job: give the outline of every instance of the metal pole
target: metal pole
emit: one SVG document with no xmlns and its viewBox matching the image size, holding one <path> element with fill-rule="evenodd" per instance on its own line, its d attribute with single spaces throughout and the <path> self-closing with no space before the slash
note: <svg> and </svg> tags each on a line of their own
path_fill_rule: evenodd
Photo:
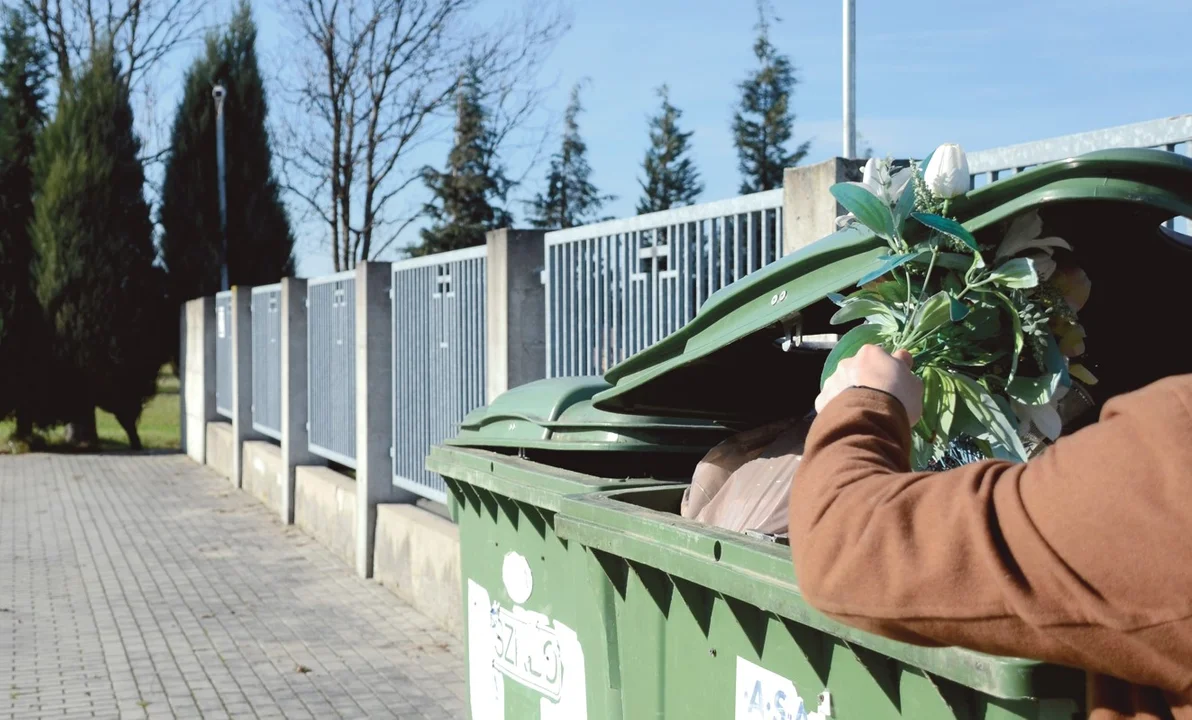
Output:
<svg viewBox="0 0 1192 720">
<path fill-rule="evenodd" d="M 212 92 L 216 109 L 216 143 L 218 190 L 221 230 L 221 253 L 220 257 L 221 291 L 229 290 L 227 226 L 226 177 L 224 119 L 223 109 L 226 92 L 222 85 L 216 85 Z"/>
<path fill-rule="evenodd" d="M 855 12 L 855 0 L 843 0 L 843 154 L 846 159 L 854 158 L 856 154 L 855 103 L 856 70 L 855 65 L 855 37 L 856 33 Z"/>
</svg>

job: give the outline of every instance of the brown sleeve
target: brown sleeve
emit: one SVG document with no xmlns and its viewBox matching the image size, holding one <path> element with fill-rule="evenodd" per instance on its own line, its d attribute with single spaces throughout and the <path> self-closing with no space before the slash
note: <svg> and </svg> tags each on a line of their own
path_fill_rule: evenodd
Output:
<svg viewBox="0 0 1192 720">
<path fill-rule="evenodd" d="M 1192 375 L 1169 379 L 1109 403 L 1099 423 L 1060 441 L 1028 465 L 989 461 L 935 474 L 909 471 L 910 430 L 904 409 L 893 397 L 875 391 L 852 388 L 831 402 L 813 423 L 790 497 L 790 539 L 799 585 L 807 600 L 829 615 L 875 633 L 915 643 L 957 645 L 997 654 L 1030 657 L 1088 668 L 1138 682 L 1176 690 L 1188 687 L 1192 652 L 1192 462 Z"/>
</svg>

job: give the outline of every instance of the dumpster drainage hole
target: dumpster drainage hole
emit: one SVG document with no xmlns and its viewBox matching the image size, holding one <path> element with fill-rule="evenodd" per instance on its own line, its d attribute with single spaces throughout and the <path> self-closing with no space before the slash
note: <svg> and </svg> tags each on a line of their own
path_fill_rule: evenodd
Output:
<svg viewBox="0 0 1192 720">
<path fill-rule="evenodd" d="M 716 541 L 714 545 L 713 552 L 714 558 L 717 562 L 721 559 L 722 551 L 722 547 L 720 542 Z"/>
</svg>

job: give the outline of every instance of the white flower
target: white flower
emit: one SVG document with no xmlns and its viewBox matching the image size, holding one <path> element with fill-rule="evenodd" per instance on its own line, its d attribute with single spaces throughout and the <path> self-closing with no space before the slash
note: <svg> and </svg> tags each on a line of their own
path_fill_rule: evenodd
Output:
<svg viewBox="0 0 1192 720">
<path fill-rule="evenodd" d="M 870 158 L 863 169 L 863 180 L 861 185 L 867 189 L 886 204 L 893 206 L 898 200 L 912 178 L 912 168 L 908 167 L 892 173 L 891 161 Z"/>
<path fill-rule="evenodd" d="M 1019 216 L 1013 220 L 1003 240 L 1000 244 L 995 254 L 995 259 L 999 260 L 1017 255 L 1027 250 L 1039 250 L 1051 256 L 1056 248 L 1073 249 L 1066 241 L 1058 237 L 1041 237 L 1043 224 L 1039 212 L 1035 210 Z"/>
<path fill-rule="evenodd" d="M 941 199 L 950 199 L 964 194 L 970 189 L 971 175 L 966 156 L 962 148 L 955 144 L 943 144 L 935 150 L 924 172 L 924 181 L 933 194 Z"/>
<path fill-rule="evenodd" d="M 909 185 L 913 170 L 909 167 L 893 172 L 889 159 L 883 159 L 869 158 L 862 170 L 862 181 L 849 183 L 864 188 L 888 206 L 893 207 Z M 836 222 L 837 227 L 843 227 L 853 221 L 855 217 L 851 212 L 837 217 Z"/>
<path fill-rule="evenodd" d="M 1062 420 L 1058 411 L 1059 401 L 1068 393 L 1068 388 L 1062 385 L 1057 388 L 1049 402 L 1041 405 L 1025 405 L 1016 401 L 1011 401 L 1012 408 L 1019 420 L 1019 435 L 1025 435 L 1029 433 L 1032 425 L 1047 437 L 1050 441 L 1054 441 L 1062 434 Z"/>
<path fill-rule="evenodd" d="M 1037 275 L 1040 282 L 1045 282 L 1051 278 L 1057 268 L 1057 263 L 1047 252 L 1034 252 L 1026 255 L 1033 263 Z"/>
</svg>

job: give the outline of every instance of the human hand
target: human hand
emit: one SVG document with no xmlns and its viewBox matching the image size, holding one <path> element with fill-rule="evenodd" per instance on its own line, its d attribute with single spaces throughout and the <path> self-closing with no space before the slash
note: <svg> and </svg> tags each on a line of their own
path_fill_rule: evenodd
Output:
<svg viewBox="0 0 1192 720">
<path fill-rule="evenodd" d="M 923 397 L 923 385 L 921 380 L 912 373 L 913 358 L 909 352 L 900 349 L 891 355 L 877 345 L 864 345 L 854 357 L 841 361 L 836 370 L 825 384 L 815 403 L 816 412 L 820 412 L 838 395 L 845 390 L 854 387 L 863 387 L 885 392 L 899 400 L 905 409 L 911 425 L 915 425 L 922 415 Z"/>
</svg>

